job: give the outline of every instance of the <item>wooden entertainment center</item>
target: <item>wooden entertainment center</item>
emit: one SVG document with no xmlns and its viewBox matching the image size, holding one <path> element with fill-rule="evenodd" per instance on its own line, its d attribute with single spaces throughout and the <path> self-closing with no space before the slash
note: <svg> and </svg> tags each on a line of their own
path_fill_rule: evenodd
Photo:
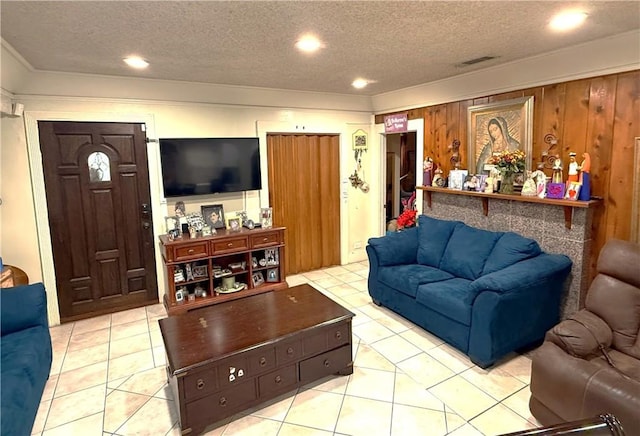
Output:
<svg viewBox="0 0 640 436">
<path fill-rule="evenodd" d="M 181 314 L 194 309 L 287 287 L 284 265 L 285 245 L 285 227 L 275 227 L 263 229 L 220 230 L 214 235 L 189 239 L 187 235 L 171 241 L 167 235 L 160 235 L 161 248 L 167 275 L 167 289 L 163 301 L 165 307 L 169 315 Z M 229 282 L 230 278 L 237 284 L 243 284 L 247 287 L 239 290 L 223 288 L 223 282 Z M 177 290 L 186 290 L 189 294 L 178 295 Z"/>
</svg>

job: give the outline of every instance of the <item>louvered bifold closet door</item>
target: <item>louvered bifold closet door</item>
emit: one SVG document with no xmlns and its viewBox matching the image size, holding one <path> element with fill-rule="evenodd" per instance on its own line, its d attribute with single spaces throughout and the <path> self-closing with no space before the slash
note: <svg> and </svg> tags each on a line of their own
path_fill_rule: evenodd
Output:
<svg viewBox="0 0 640 436">
<path fill-rule="evenodd" d="M 285 266 L 287 275 L 314 270 L 340 264 L 340 220 L 339 135 L 326 135 L 268 134 L 267 141 L 270 204 L 273 209 L 273 217 L 274 225 L 286 227 L 286 253 Z"/>
</svg>

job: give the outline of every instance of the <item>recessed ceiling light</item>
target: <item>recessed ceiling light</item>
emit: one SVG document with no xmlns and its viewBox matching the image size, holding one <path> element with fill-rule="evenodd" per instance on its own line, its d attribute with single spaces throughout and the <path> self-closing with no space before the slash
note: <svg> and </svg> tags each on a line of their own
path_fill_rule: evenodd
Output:
<svg viewBox="0 0 640 436">
<path fill-rule="evenodd" d="M 304 52 L 310 53 L 314 52 L 318 50 L 323 46 L 319 39 L 312 35 L 305 35 L 296 42 L 295 47 Z"/>
<path fill-rule="evenodd" d="M 360 78 L 358 79 L 357 79 L 352 82 L 352 86 L 357 89 L 361 89 L 367 86 L 367 85 L 371 82 L 365 79 Z"/>
<path fill-rule="evenodd" d="M 149 63 L 140 57 L 136 56 L 131 56 L 124 59 L 124 62 L 128 65 L 133 68 L 139 69 L 143 69 L 148 67 Z"/>
<path fill-rule="evenodd" d="M 571 11 L 566 11 L 556 15 L 550 21 L 549 25 L 553 30 L 560 31 L 567 31 L 575 28 L 579 26 L 584 22 L 587 17 L 587 13 L 580 11 L 573 10 Z"/>
</svg>

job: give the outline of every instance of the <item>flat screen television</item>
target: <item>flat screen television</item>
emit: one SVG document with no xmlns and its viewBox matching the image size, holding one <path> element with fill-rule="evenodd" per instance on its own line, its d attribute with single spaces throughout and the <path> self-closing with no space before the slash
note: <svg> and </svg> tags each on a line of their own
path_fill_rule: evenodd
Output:
<svg viewBox="0 0 640 436">
<path fill-rule="evenodd" d="M 255 137 L 239 137 L 235 138 L 168 138 L 159 140 L 163 183 L 165 197 L 173 197 L 247 191 L 261 189 L 261 176 L 259 146 L 259 139 Z"/>
</svg>

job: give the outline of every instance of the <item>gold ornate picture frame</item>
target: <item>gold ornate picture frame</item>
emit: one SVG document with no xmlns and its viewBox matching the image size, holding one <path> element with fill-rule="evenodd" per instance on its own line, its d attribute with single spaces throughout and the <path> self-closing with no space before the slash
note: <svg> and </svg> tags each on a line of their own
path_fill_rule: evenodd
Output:
<svg viewBox="0 0 640 436">
<path fill-rule="evenodd" d="M 533 96 L 468 107 L 468 166 L 470 174 L 483 174 L 490 170 L 490 167 L 485 167 L 487 159 L 494 153 L 502 151 L 514 151 L 518 149 L 523 150 L 526 156 L 525 161 L 527 171 L 532 169 L 533 112 Z"/>
</svg>

